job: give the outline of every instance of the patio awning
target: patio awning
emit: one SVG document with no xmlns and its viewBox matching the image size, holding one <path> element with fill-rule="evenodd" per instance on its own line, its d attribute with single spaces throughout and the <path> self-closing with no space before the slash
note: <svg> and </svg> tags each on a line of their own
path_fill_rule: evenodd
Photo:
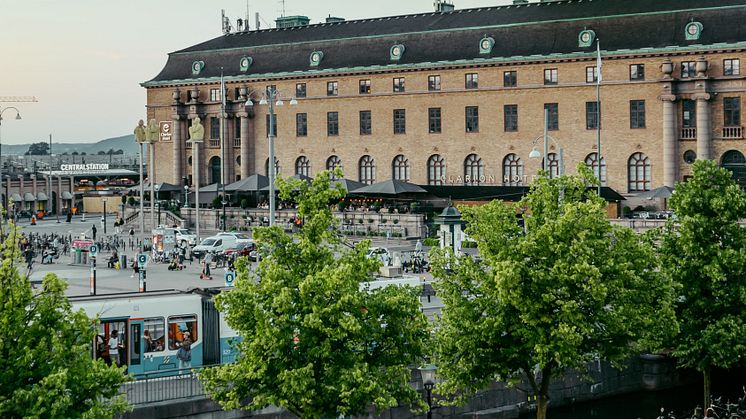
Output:
<svg viewBox="0 0 746 419">
<path fill-rule="evenodd" d="M 404 194 L 423 194 L 428 192 L 426 190 L 417 185 L 402 181 L 390 179 L 385 181 L 366 186 L 356 190 L 352 194 L 359 195 L 390 196 L 394 196 Z"/>
<path fill-rule="evenodd" d="M 68 191 L 63 191 L 62 194 L 62 199 L 66 200 L 70 200 L 74 199 L 73 195 Z"/>
<path fill-rule="evenodd" d="M 14 193 L 11 195 L 11 199 L 16 202 L 23 202 L 23 199 L 20 194 L 16 193 Z"/>
<path fill-rule="evenodd" d="M 37 200 L 40 201 L 46 201 L 48 200 L 48 196 L 43 192 L 38 192 L 37 195 Z"/>
<path fill-rule="evenodd" d="M 226 186 L 225 189 L 228 192 L 257 192 L 268 186 L 269 182 L 268 177 L 259 174 L 255 174 L 246 178 L 233 183 Z"/>
<path fill-rule="evenodd" d="M 36 200 L 35 196 L 31 193 L 30 192 L 26 192 L 24 195 L 24 201 L 28 202 L 32 202 Z"/>
</svg>

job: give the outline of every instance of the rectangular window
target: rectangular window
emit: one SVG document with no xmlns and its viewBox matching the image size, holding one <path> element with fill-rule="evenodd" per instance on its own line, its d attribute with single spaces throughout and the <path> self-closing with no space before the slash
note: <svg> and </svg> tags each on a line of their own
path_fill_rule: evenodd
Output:
<svg viewBox="0 0 746 419">
<path fill-rule="evenodd" d="M 513 132 L 518 131 L 518 115 L 517 111 L 518 105 L 514 104 L 504 105 L 504 131 L 509 132 Z"/>
<path fill-rule="evenodd" d="M 170 350 L 175 350 L 179 348 L 184 339 L 184 333 L 189 332 L 192 343 L 198 342 L 198 331 L 196 315 L 181 315 L 179 316 L 173 316 L 168 318 L 168 334 L 169 340 L 168 345 Z"/>
<path fill-rule="evenodd" d="M 221 101 L 220 88 L 214 88 L 210 89 L 210 101 L 216 102 Z"/>
<path fill-rule="evenodd" d="M 270 116 L 268 113 L 265 117 L 266 129 L 267 136 L 269 137 L 270 133 Z M 277 118 L 276 115 L 273 119 L 272 128 L 272 133 L 275 137 L 277 134 Z"/>
<path fill-rule="evenodd" d="M 740 113 L 740 97 L 724 97 L 724 125 L 727 127 L 735 127 L 741 125 L 740 120 L 741 120 Z"/>
<path fill-rule="evenodd" d="M 740 74 L 740 59 L 725 59 L 723 62 L 723 76 L 735 76 Z"/>
<path fill-rule="evenodd" d="M 405 92 L 405 80 L 402 76 L 398 78 L 393 78 L 393 92 L 397 93 L 404 92 Z"/>
<path fill-rule="evenodd" d="M 217 117 L 211 117 L 210 120 L 210 139 L 219 139 L 220 137 L 220 119 Z"/>
<path fill-rule="evenodd" d="M 554 68 L 555 69 L 545 69 L 544 72 L 544 84 L 547 85 L 556 85 L 558 82 L 558 69 Z"/>
<path fill-rule="evenodd" d="M 165 348 L 165 331 L 164 320 L 161 316 L 160 318 L 148 318 L 144 319 L 143 329 L 145 348 L 144 352 L 162 352 Z"/>
<path fill-rule="evenodd" d="M 307 96 L 307 90 L 306 83 L 298 83 L 296 84 L 296 88 L 295 97 L 298 98 L 306 98 Z"/>
<path fill-rule="evenodd" d="M 428 127 L 429 133 L 441 133 L 442 128 L 441 123 L 441 108 L 428 108 Z"/>
<path fill-rule="evenodd" d="M 360 135 L 372 135 L 372 115 L 370 110 L 366 110 L 364 111 L 360 111 L 359 115 L 360 125 Z"/>
<path fill-rule="evenodd" d="M 478 89 L 478 73 L 469 73 L 465 75 L 465 89 Z"/>
<path fill-rule="evenodd" d="M 307 113 L 296 113 L 296 137 L 306 137 L 308 132 L 307 119 Z"/>
<path fill-rule="evenodd" d="M 338 112 L 327 112 L 327 136 L 335 136 L 339 135 L 339 125 Z"/>
<path fill-rule="evenodd" d="M 630 128 L 635 129 L 641 128 L 645 128 L 645 100 L 631 100 L 630 103 Z"/>
<path fill-rule="evenodd" d="M 467 106 L 465 109 L 465 130 L 467 133 L 474 132 L 479 132 L 479 121 L 478 106 Z"/>
<path fill-rule="evenodd" d="M 441 77 L 438 75 L 430 75 L 428 78 L 428 90 L 431 91 L 440 91 L 441 89 Z"/>
<path fill-rule="evenodd" d="M 265 91 L 268 96 L 274 95 L 274 94 L 277 90 L 277 89 L 276 85 L 267 85 Z"/>
<path fill-rule="evenodd" d="M 693 100 L 682 100 L 682 128 L 696 128 L 696 102 Z"/>
<path fill-rule="evenodd" d="M 549 111 L 548 116 L 548 130 L 558 130 L 558 103 L 548 103 L 544 105 L 544 109 Z"/>
<path fill-rule="evenodd" d="M 586 128 L 590 130 L 593 129 L 597 129 L 599 121 L 598 114 L 598 102 L 593 101 L 591 102 L 586 102 Z"/>
<path fill-rule="evenodd" d="M 331 82 L 327 82 L 327 96 L 338 96 L 338 82 L 336 81 L 329 81 Z"/>
<path fill-rule="evenodd" d="M 234 127 L 235 127 L 234 132 L 235 133 L 234 138 L 240 140 L 241 134 L 241 120 L 240 118 L 236 118 L 235 120 Z"/>
<path fill-rule="evenodd" d="M 506 71 L 504 72 L 503 83 L 504 87 L 516 87 L 517 85 L 517 71 Z"/>
<path fill-rule="evenodd" d="M 366 79 L 364 80 L 360 80 L 359 83 L 359 94 L 370 94 L 371 92 L 371 81 L 370 79 Z"/>
<path fill-rule="evenodd" d="M 689 61 L 687 62 L 682 62 L 681 65 L 681 78 L 688 78 L 693 77 L 696 75 L 695 66 L 695 62 Z"/>
<path fill-rule="evenodd" d="M 591 67 L 586 67 L 586 83 L 596 83 L 598 79 L 598 75 L 597 68 L 596 66 L 589 66 Z"/>
<path fill-rule="evenodd" d="M 393 128 L 394 134 L 406 134 L 406 113 L 405 109 L 395 109 L 393 112 Z"/>
<path fill-rule="evenodd" d="M 644 66 L 643 64 L 632 64 L 634 65 L 630 65 L 630 80 L 644 80 L 645 77 Z"/>
</svg>

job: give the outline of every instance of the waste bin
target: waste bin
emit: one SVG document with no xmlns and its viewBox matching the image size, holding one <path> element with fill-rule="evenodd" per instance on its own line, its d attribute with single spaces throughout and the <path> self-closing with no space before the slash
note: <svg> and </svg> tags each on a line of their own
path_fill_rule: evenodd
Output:
<svg viewBox="0 0 746 419">
<path fill-rule="evenodd" d="M 82 250 L 78 248 L 76 248 L 73 253 L 72 255 L 73 257 L 73 264 L 82 264 Z"/>
<path fill-rule="evenodd" d="M 121 269 L 126 269 L 128 265 L 127 264 L 127 258 L 126 254 L 120 254 L 119 256 L 119 260 Z"/>
</svg>

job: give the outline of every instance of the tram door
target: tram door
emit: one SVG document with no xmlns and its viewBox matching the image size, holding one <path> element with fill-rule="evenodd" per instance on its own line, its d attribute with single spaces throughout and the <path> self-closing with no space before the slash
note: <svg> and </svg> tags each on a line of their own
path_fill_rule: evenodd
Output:
<svg viewBox="0 0 746 419">
<path fill-rule="evenodd" d="M 128 372 L 134 375 L 138 375 L 144 373 L 143 362 L 143 345 L 144 343 L 142 338 L 143 334 L 143 319 L 130 319 L 129 326 L 129 338 L 128 355 L 129 365 Z"/>
<path fill-rule="evenodd" d="M 99 341 L 99 337 L 103 340 L 104 346 L 104 350 L 100 352 L 100 356 L 104 359 L 107 364 L 111 364 L 114 360 L 118 358 L 118 366 L 128 365 L 128 345 L 129 341 L 128 328 L 128 323 L 126 318 L 120 319 L 102 319 L 99 325 L 96 340 Z M 121 348 L 114 353 L 109 347 L 109 340 L 112 336 L 112 331 L 116 331 Z"/>
</svg>

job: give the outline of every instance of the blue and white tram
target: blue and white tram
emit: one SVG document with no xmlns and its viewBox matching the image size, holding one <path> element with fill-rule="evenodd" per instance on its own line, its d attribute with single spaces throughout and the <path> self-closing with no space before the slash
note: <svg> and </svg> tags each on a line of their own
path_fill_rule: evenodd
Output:
<svg viewBox="0 0 746 419">
<path fill-rule="evenodd" d="M 191 350 L 191 367 L 197 367 L 235 361 L 235 350 L 230 343 L 236 333 L 226 325 L 222 315 L 215 308 L 212 297 L 216 292 L 201 290 L 186 292 L 174 290 L 166 290 L 143 293 L 126 293 L 91 296 L 70 297 L 74 310 L 83 309 L 89 317 L 98 317 L 100 321 L 94 347 L 94 356 L 103 358 L 109 363 L 111 359 L 107 343 L 112 331 L 116 330 L 122 347 L 119 351 L 120 364 L 127 365 L 127 372 L 135 376 L 158 372 L 178 372 L 179 362 L 176 355 L 186 332 L 189 332 L 192 341 Z"/>
</svg>

